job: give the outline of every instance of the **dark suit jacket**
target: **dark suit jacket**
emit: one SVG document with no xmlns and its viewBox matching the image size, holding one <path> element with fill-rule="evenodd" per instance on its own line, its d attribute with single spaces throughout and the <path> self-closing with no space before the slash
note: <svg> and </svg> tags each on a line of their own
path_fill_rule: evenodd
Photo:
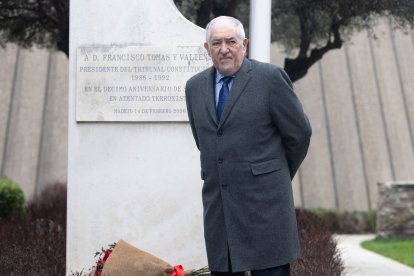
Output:
<svg viewBox="0 0 414 276">
<path fill-rule="evenodd" d="M 240 69 L 236 74 L 227 104 L 224 109 L 220 123 L 217 123 L 215 107 L 214 92 L 215 69 L 212 67 L 192 77 L 186 84 L 186 97 L 188 114 L 194 139 L 200 152 L 201 168 L 201 176 L 204 181 L 202 196 L 204 212 L 204 232 L 210 271 L 229 271 L 228 251 L 230 255 L 233 272 L 262 269 L 285 264 L 299 257 L 299 244 L 292 192 L 291 181 L 307 152 L 311 134 L 311 127 L 300 103 L 293 90 L 292 85 L 286 73 L 276 66 L 252 60 L 245 59 Z"/>
</svg>

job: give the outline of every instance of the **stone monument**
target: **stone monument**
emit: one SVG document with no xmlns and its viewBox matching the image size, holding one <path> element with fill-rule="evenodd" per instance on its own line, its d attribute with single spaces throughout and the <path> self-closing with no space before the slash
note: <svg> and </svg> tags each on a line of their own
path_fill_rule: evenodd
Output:
<svg viewBox="0 0 414 276">
<path fill-rule="evenodd" d="M 82 1 L 72 0 L 70 14 L 70 49 L 68 180 L 67 268 L 67 272 L 85 270 L 94 265 L 93 253 L 101 248 L 122 238 L 137 247 L 153 254 L 171 264 L 181 264 L 186 268 L 198 268 L 207 264 L 204 245 L 202 223 L 201 186 L 199 156 L 187 120 L 184 91 L 185 81 L 192 75 L 212 65 L 202 47 L 205 37 L 205 31 L 186 20 L 178 11 L 172 2 L 163 0 L 123 0 L 119 1 L 99 0 Z"/>
</svg>

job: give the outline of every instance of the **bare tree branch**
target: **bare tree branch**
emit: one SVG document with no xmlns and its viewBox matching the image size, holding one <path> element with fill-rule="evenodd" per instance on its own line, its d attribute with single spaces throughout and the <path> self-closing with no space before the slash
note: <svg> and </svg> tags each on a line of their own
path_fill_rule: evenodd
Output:
<svg viewBox="0 0 414 276">
<path fill-rule="evenodd" d="M 343 41 L 340 34 L 339 29 L 343 21 L 339 21 L 331 24 L 330 33 L 331 33 L 325 46 L 321 48 L 316 48 L 311 51 L 309 56 L 299 53 L 295 59 L 286 58 L 285 61 L 284 68 L 287 73 L 293 82 L 303 77 L 307 74 L 309 68 L 321 59 L 329 51 L 334 49 L 338 49 L 342 47 Z"/>
<path fill-rule="evenodd" d="M 300 8 L 302 9 L 297 9 L 296 12 L 298 14 L 300 27 L 301 35 L 301 40 L 299 48 L 299 52 L 298 56 L 304 58 L 307 54 L 311 43 L 313 23 L 310 17 L 310 15 L 307 9 L 306 9 Z"/>
</svg>

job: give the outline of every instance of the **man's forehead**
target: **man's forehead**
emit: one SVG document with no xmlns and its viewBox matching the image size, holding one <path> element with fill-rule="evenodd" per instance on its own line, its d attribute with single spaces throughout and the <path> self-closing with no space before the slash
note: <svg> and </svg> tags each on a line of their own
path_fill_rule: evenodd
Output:
<svg viewBox="0 0 414 276">
<path fill-rule="evenodd" d="M 237 36 L 236 29 L 231 25 L 223 25 L 219 26 L 213 26 L 212 30 L 210 35 L 211 39 L 216 39 L 216 38 L 220 39 L 227 38 L 227 39 L 234 38 Z"/>
<path fill-rule="evenodd" d="M 224 40 L 222 39 L 228 40 L 237 39 L 237 36 L 235 35 L 212 35 L 211 38 L 211 40 Z"/>
<path fill-rule="evenodd" d="M 228 21 L 220 21 L 222 22 L 217 22 L 211 26 L 211 32 L 224 31 L 224 30 L 229 31 L 234 30 L 232 31 L 236 31 L 236 27 L 232 22 Z"/>
</svg>

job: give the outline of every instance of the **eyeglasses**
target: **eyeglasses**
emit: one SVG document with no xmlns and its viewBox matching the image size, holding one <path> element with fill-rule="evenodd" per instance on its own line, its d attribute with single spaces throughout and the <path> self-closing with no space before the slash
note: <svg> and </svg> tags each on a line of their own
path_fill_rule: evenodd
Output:
<svg viewBox="0 0 414 276">
<path fill-rule="evenodd" d="M 216 40 L 211 41 L 210 43 L 210 47 L 214 49 L 217 49 L 221 47 L 224 41 L 226 47 L 233 48 L 234 48 L 239 45 L 237 40 L 232 38 L 233 39 Z"/>
</svg>

